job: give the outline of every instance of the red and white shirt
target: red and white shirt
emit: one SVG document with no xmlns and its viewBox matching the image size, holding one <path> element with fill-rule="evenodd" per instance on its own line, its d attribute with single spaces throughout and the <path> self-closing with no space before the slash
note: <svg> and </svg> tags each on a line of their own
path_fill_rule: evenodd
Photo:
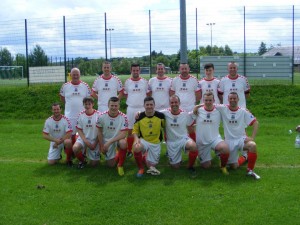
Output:
<svg viewBox="0 0 300 225">
<path fill-rule="evenodd" d="M 123 88 L 121 80 L 117 77 L 111 74 L 109 78 L 105 78 L 102 74 L 94 82 L 92 88 L 92 90 L 98 94 L 98 111 L 101 107 L 101 109 L 106 109 L 100 111 L 104 111 L 108 110 L 108 100 L 112 97 L 117 97 L 119 92 L 123 90 Z"/>
<path fill-rule="evenodd" d="M 133 80 L 132 78 L 127 79 L 124 84 L 124 94 L 128 96 L 127 97 L 126 103 L 128 107 L 135 108 L 143 108 L 144 104 L 144 99 L 149 91 L 148 81 L 145 79 L 141 77 L 137 80 Z"/>
<path fill-rule="evenodd" d="M 244 108 L 240 108 L 240 107 L 236 110 L 234 111 L 230 110 L 228 105 L 216 105 L 217 110 L 219 110 L 222 115 L 225 139 L 227 140 L 238 139 L 246 137 L 245 128 L 245 127 L 250 126 L 256 121 L 256 119 L 251 112 Z"/>
<path fill-rule="evenodd" d="M 92 114 L 86 114 L 86 111 L 83 111 L 79 114 L 76 127 L 77 129 L 82 130 L 82 131 L 86 138 L 90 141 L 95 141 L 97 138 L 98 130 L 96 126 L 97 121 L 100 114 L 99 111 L 95 110 L 94 110 Z"/>
<path fill-rule="evenodd" d="M 180 113 L 178 114 L 172 114 L 171 109 L 169 108 L 161 111 L 159 111 L 165 115 L 165 127 L 166 131 L 167 141 L 174 142 L 175 142 L 183 138 L 188 137 L 188 135 L 187 126 L 191 126 L 194 122 L 194 121 L 187 111 L 185 111 L 180 109 Z"/>
<path fill-rule="evenodd" d="M 60 95 L 65 98 L 65 116 L 69 118 L 69 119 L 76 118 L 80 112 L 84 110 L 83 103 L 83 99 L 91 95 L 91 90 L 88 85 L 88 84 L 82 81 L 80 81 L 80 83 L 76 85 L 74 83 L 73 85 L 71 81 L 64 84 L 63 85 L 60 90 Z"/>
<path fill-rule="evenodd" d="M 173 79 L 172 82 L 171 86 L 171 90 L 174 91 L 177 96 L 179 96 L 181 104 L 180 103 L 181 108 L 188 112 L 193 110 L 194 107 L 196 103 L 196 97 L 195 93 L 200 91 L 200 90 L 197 78 L 191 75 L 190 75 L 186 78 L 184 78 L 180 75 L 179 75 Z"/>
<path fill-rule="evenodd" d="M 193 115 L 193 119 L 194 117 L 196 121 L 196 137 L 197 143 L 202 143 L 200 144 L 206 145 L 210 144 L 220 136 L 219 130 L 221 119 L 222 121 L 221 114 L 215 107 L 211 110 L 207 110 L 204 105 L 204 107 L 200 107 L 198 110 L 198 114 L 197 116 Z"/>
<path fill-rule="evenodd" d="M 52 137 L 56 138 L 58 139 L 63 137 L 66 133 L 71 132 L 72 132 L 72 127 L 70 122 L 67 117 L 66 117 L 63 115 L 61 115 L 60 119 L 56 120 L 53 116 L 49 117 L 45 122 L 43 130 L 43 133 L 48 134 Z"/>
<path fill-rule="evenodd" d="M 218 96 L 218 86 L 220 82 L 220 80 L 214 77 L 213 79 L 209 80 L 208 79 L 204 77 L 199 82 L 199 86 L 202 92 L 201 101 L 200 99 L 200 104 L 201 104 L 205 103 L 203 101 L 204 94 L 208 92 L 212 92 L 214 96 L 215 102 L 215 104 L 219 104 L 220 102 Z"/>
<path fill-rule="evenodd" d="M 119 111 L 118 115 L 114 117 L 111 117 L 108 112 L 107 110 L 106 112 L 102 113 L 99 117 L 96 125 L 98 128 L 102 128 L 104 141 L 106 141 L 117 136 L 118 135 L 120 131 L 124 131 L 128 130 L 128 123 L 127 116 L 123 113 Z"/>
<path fill-rule="evenodd" d="M 229 104 L 228 100 L 228 96 L 230 92 L 235 92 L 238 94 L 239 98 L 238 106 L 243 107 L 241 108 L 246 108 L 246 99 L 245 94 L 249 93 L 250 91 L 250 86 L 246 77 L 238 74 L 236 78 L 232 78 L 228 75 L 224 77 L 223 77 L 220 82 L 219 84 L 218 91 L 221 94 L 223 94 L 223 104 L 225 105 Z"/>
<path fill-rule="evenodd" d="M 154 98 L 155 102 L 155 110 L 157 110 L 157 111 L 165 109 L 169 107 L 169 93 L 171 86 L 172 80 L 171 78 L 166 76 L 165 78 L 154 77 L 149 80 L 149 88 L 152 93 L 152 97 Z"/>
</svg>

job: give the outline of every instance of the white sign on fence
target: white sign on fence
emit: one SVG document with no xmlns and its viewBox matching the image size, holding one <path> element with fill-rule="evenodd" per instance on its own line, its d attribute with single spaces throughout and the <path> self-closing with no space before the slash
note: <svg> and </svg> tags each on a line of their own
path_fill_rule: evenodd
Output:
<svg viewBox="0 0 300 225">
<path fill-rule="evenodd" d="M 65 82 L 65 67 L 63 66 L 45 66 L 43 67 L 29 67 L 29 83 L 33 84 L 34 83 L 58 83 Z"/>
</svg>

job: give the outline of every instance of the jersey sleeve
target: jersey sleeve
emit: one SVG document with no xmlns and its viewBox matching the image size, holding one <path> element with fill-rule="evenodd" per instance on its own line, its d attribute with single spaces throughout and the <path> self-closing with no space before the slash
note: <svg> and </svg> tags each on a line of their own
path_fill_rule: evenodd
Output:
<svg viewBox="0 0 300 225">
<path fill-rule="evenodd" d="M 103 116 L 100 115 L 97 120 L 96 125 L 97 128 L 102 128 L 103 126 Z"/>
<path fill-rule="evenodd" d="M 256 119 L 253 114 L 249 111 L 245 109 L 242 109 L 245 111 L 244 116 L 244 120 L 248 126 L 252 125 L 256 120 Z"/>
<path fill-rule="evenodd" d="M 217 90 L 219 94 L 223 94 L 224 92 L 224 78 L 222 78 L 218 85 Z"/>
<path fill-rule="evenodd" d="M 43 133 L 48 134 L 50 133 L 50 129 L 48 121 L 49 121 L 48 118 L 45 122 L 43 129 Z"/>
</svg>

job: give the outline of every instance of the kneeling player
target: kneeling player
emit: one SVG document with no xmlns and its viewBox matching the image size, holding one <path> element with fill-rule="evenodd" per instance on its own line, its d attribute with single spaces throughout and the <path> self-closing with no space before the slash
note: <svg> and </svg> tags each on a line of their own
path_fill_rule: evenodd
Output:
<svg viewBox="0 0 300 225">
<path fill-rule="evenodd" d="M 126 157 L 127 147 L 127 143 L 126 138 L 128 127 L 128 123 L 126 115 L 119 111 L 120 106 L 120 102 L 118 97 L 111 97 L 108 102 L 108 106 L 109 110 L 105 112 L 100 115 L 97 122 L 98 132 L 98 139 L 101 153 L 105 154 L 108 167 L 114 167 L 117 161 L 118 174 L 123 177 L 124 173 L 123 165 Z M 118 154 L 115 153 L 118 148 Z"/>
<path fill-rule="evenodd" d="M 73 151 L 78 159 L 79 161 L 78 168 L 81 169 L 85 167 L 86 162 L 84 156 L 84 150 L 87 149 L 86 155 L 91 161 L 91 166 L 95 166 L 99 163 L 100 155 L 97 134 L 98 130 L 96 126 L 97 121 L 99 116 L 99 112 L 93 108 L 94 104 L 94 99 L 91 97 L 86 97 L 83 99 L 83 103 L 85 110 L 80 113 L 78 118 L 76 127 L 78 132 L 79 136 L 74 145 L 73 146 Z"/>
<path fill-rule="evenodd" d="M 190 114 L 180 109 L 180 98 L 176 95 L 172 95 L 169 99 L 170 108 L 161 111 L 165 116 L 166 126 L 165 130 L 167 139 L 167 150 L 170 163 L 173 168 L 179 168 L 182 160 L 182 156 L 181 151 L 182 149 L 189 152 L 189 159 L 188 168 L 190 171 L 192 176 L 196 176 L 196 172 L 194 168 L 194 163 L 196 159 L 198 154 L 196 144 L 188 135 L 188 131 L 187 127 L 193 125 L 194 121 Z"/>
<path fill-rule="evenodd" d="M 216 154 L 220 155 L 221 165 L 221 169 L 222 173 L 226 175 L 229 174 L 227 170 L 226 165 L 228 161 L 229 153 L 229 148 L 225 141 L 223 141 L 219 133 L 219 129 L 221 120 L 221 115 L 219 111 L 215 109 L 214 102 L 214 96 L 212 92 L 206 92 L 203 96 L 204 107 L 196 106 L 194 110 L 194 114 L 196 114 L 196 134 L 197 146 L 199 153 L 200 164 L 204 168 L 209 168 L 211 165 L 211 149 L 215 150 Z"/>
<path fill-rule="evenodd" d="M 46 120 L 43 130 L 43 135 L 44 139 L 50 141 L 50 146 L 48 156 L 48 164 L 54 164 L 58 162 L 61 158 L 61 153 L 63 148 L 65 149 L 67 165 L 72 166 L 72 141 L 71 143 L 72 127 L 70 121 L 63 115 L 61 113 L 61 109 L 59 103 L 54 103 L 52 106 L 52 111 L 53 115 Z"/>
</svg>

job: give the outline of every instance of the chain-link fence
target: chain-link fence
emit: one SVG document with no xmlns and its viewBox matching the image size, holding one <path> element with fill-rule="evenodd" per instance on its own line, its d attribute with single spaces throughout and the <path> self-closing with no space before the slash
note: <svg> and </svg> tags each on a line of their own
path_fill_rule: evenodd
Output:
<svg viewBox="0 0 300 225">
<path fill-rule="evenodd" d="M 130 64 L 135 61 L 142 66 L 152 68 L 159 62 L 163 62 L 174 73 L 178 71 L 180 44 L 180 9 L 172 10 L 156 10 L 128 12 L 124 10 L 122 13 L 99 12 L 99 14 L 77 15 L 58 18 L 44 18 L 13 21 L 0 21 L 0 84 L 29 84 L 29 68 L 34 67 L 65 66 L 65 78 L 72 67 L 79 67 L 83 75 L 94 75 L 101 72 L 101 65 L 104 60 L 108 60 L 112 62 L 114 72 L 118 74 L 129 74 Z M 295 51 L 300 44 L 300 5 L 298 6 L 281 6 L 222 8 L 215 7 L 214 11 L 206 11 L 199 9 L 187 10 L 187 37 L 188 59 L 191 69 L 195 73 L 201 73 L 200 62 L 200 57 L 209 56 L 238 56 L 244 58 L 266 54 L 271 49 L 286 47 L 288 51 L 275 51 L 274 55 L 291 57 L 291 65 L 294 69 L 291 79 L 291 83 L 298 76 L 297 69 L 300 63 L 300 51 Z M 40 76 L 50 76 L 48 71 Z M 17 72 L 16 67 L 19 71 L 22 66 L 22 72 Z M 51 78 L 51 83 L 57 80 Z M 57 82 L 62 82 L 58 78 Z M 1 72 L 2 68 L 6 70 Z"/>
</svg>

